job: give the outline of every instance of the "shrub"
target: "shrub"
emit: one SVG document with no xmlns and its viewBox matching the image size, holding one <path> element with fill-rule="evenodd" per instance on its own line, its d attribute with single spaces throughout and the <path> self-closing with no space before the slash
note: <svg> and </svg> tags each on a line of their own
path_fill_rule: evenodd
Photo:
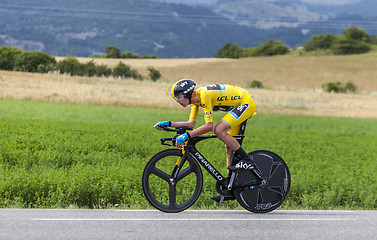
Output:
<svg viewBox="0 0 377 240">
<path fill-rule="evenodd" d="M 47 73 L 48 71 L 48 66 L 47 68 L 44 64 L 40 64 L 39 66 L 38 64 L 37 71 L 39 73 Z"/>
<path fill-rule="evenodd" d="M 351 82 L 347 82 L 345 86 L 343 86 L 341 82 L 328 82 L 330 83 L 323 84 L 322 87 L 325 92 L 345 93 L 348 92 L 355 92 L 357 88 L 355 84 Z"/>
<path fill-rule="evenodd" d="M 138 58 L 149 59 L 157 59 L 157 55 L 153 54 L 151 55 L 144 55 Z"/>
<path fill-rule="evenodd" d="M 351 82 L 347 82 L 345 86 L 345 90 L 348 92 L 356 92 L 357 88 L 355 84 Z"/>
<path fill-rule="evenodd" d="M 333 92 L 337 93 L 342 92 L 341 83 L 339 82 L 328 82 L 330 83 L 323 84 L 322 87 L 325 92 Z"/>
<path fill-rule="evenodd" d="M 343 34 L 346 38 L 351 39 L 357 42 L 361 42 L 366 40 L 368 37 L 367 32 L 355 26 L 351 27 L 349 27 L 349 28 L 343 31 Z"/>
<path fill-rule="evenodd" d="M 80 75 L 84 76 L 93 77 L 95 75 L 96 75 L 97 68 L 93 60 L 90 61 L 85 64 L 81 64 L 81 70 L 79 74 Z"/>
<path fill-rule="evenodd" d="M 289 50 L 288 47 L 284 45 L 281 41 L 276 41 L 270 40 L 255 48 L 253 48 L 246 50 L 246 56 L 266 56 L 281 55 L 285 54 L 290 51 Z"/>
<path fill-rule="evenodd" d="M 257 47 L 253 48 L 248 48 L 244 49 L 240 48 L 237 44 L 226 43 L 221 49 L 217 51 L 217 53 L 216 57 L 221 58 L 235 58 L 246 57 L 261 56 L 265 56 L 282 55 L 288 53 L 289 51 L 288 47 L 284 45 L 281 41 L 276 41 L 270 40 Z"/>
<path fill-rule="evenodd" d="M 136 55 L 129 51 L 125 51 L 122 55 L 122 58 L 138 58 L 138 55 Z"/>
<path fill-rule="evenodd" d="M 351 27 L 343 31 L 343 35 L 332 35 L 332 34 L 312 36 L 308 42 L 302 45 L 306 51 L 312 51 L 316 50 L 325 49 L 325 50 L 330 49 L 333 54 L 358 54 L 365 53 L 371 50 L 369 43 L 373 42 L 372 37 L 368 36 L 365 31 L 357 27 Z"/>
<path fill-rule="evenodd" d="M 0 47 L 0 69 L 5 70 L 12 70 L 14 69 L 15 59 L 18 55 L 22 53 L 23 51 L 19 49 L 14 47 L 4 46 L 5 47 Z"/>
<path fill-rule="evenodd" d="M 123 58 L 134 59 L 155 59 L 158 57 L 155 54 L 151 55 L 147 55 L 139 56 L 129 51 L 125 51 L 122 55 L 121 57 Z"/>
<path fill-rule="evenodd" d="M 243 54 L 243 50 L 236 44 L 232 44 L 228 42 L 229 43 L 224 44 L 224 45 L 221 49 L 216 52 L 216 57 L 219 58 L 240 58 Z"/>
<path fill-rule="evenodd" d="M 37 51 L 32 51 L 28 52 L 24 51 L 23 52 L 17 55 L 15 59 L 14 68 L 15 71 L 34 72 L 38 72 L 38 68 L 41 69 L 40 65 L 44 65 L 46 67 L 50 65 L 55 64 L 56 62 L 55 58 L 43 52 Z"/>
<path fill-rule="evenodd" d="M 251 88 L 264 88 L 264 86 L 262 82 L 257 80 L 253 80 L 250 85 Z"/>
<path fill-rule="evenodd" d="M 63 60 L 59 62 L 58 63 L 56 68 L 60 71 L 61 74 L 68 73 L 72 76 L 75 75 L 79 75 L 79 74 L 81 70 L 81 65 L 77 59 L 77 58 L 70 56 L 68 56 Z"/>
<path fill-rule="evenodd" d="M 96 76 L 102 77 L 103 76 L 107 77 L 111 75 L 112 74 L 112 70 L 105 65 L 99 65 L 101 66 L 96 66 Z"/>
<path fill-rule="evenodd" d="M 308 42 L 302 45 L 306 51 L 312 51 L 320 49 L 330 49 L 333 43 L 336 38 L 336 36 L 332 34 L 327 34 L 325 35 L 318 35 L 312 36 Z"/>
<path fill-rule="evenodd" d="M 161 76 L 161 73 L 159 71 L 152 67 L 148 67 L 149 75 L 149 76 L 153 81 L 157 81 Z"/>
<path fill-rule="evenodd" d="M 331 48 L 334 54 L 342 55 L 345 54 L 359 54 L 368 52 L 371 49 L 369 45 L 363 42 L 359 43 L 351 39 L 344 36 L 339 36 L 334 42 Z"/>
<path fill-rule="evenodd" d="M 118 47 L 114 46 L 107 46 L 106 49 L 106 58 L 119 58 L 121 57 L 120 50 Z"/>
<path fill-rule="evenodd" d="M 129 65 L 127 65 L 121 62 L 119 62 L 119 64 L 115 67 L 113 71 L 113 75 L 116 77 L 127 78 L 132 78 L 136 79 L 140 78 L 140 76 L 137 72 L 136 70 L 132 70 Z"/>
</svg>

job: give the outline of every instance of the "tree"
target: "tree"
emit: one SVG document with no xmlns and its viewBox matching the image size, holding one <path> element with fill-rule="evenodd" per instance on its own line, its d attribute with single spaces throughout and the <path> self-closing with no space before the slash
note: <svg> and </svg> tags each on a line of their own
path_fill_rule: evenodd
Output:
<svg viewBox="0 0 377 240">
<path fill-rule="evenodd" d="M 277 41 L 269 40 L 263 44 L 255 48 L 254 48 L 247 50 L 246 56 L 266 56 L 281 55 L 285 54 L 289 51 L 288 47 L 284 45 L 281 41 Z"/>
<path fill-rule="evenodd" d="M 221 49 L 217 51 L 217 57 L 220 58 L 238 58 L 242 57 L 263 56 L 269 56 L 286 54 L 289 50 L 287 46 L 286 46 L 280 41 L 276 41 L 270 40 L 266 42 L 257 47 L 253 48 L 242 49 L 236 44 L 226 43 Z"/>
<path fill-rule="evenodd" d="M 120 58 L 121 56 L 120 52 L 120 48 L 119 48 L 115 46 L 107 46 L 106 49 L 106 58 Z"/>
<path fill-rule="evenodd" d="M 14 47 L 4 46 L 5 47 L 0 47 L 0 69 L 5 70 L 13 70 L 15 62 L 16 57 L 24 51 Z"/>
<path fill-rule="evenodd" d="M 152 67 L 148 67 L 148 69 L 149 73 L 150 71 L 149 76 L 153 81 L 157 81 L 161 76 L 161 73 L 159 71 Z"/>
<path fill-rule="evenodd" d="M 343 35 L 332 35 L 332 34 L 312 36 L 308 42 L 303 45 L 306 51 L 311 51 L 321 49 L 329 49 L 335 54 L 358 54 L 368 52 L 371 48 L 368 43 L 372 43 L 373 39 L 363 30 L 357 27 L 351 27 L 343 31 Z"/>
<path fill-rule="evenodd" d="M 331 48 L 334 54 L 342 55 L 345 54 L 359 54 L 368 52 L 371 49 L 369 45 L 365 43 L 361 42 L 361 43 L 356 42 L 355 40 L 351 38 L 347 38 L 347 37 L 343 35 L 344 36 L 339 36 L 334 42 Z"/>
<path fill-rule="evenodd" d="M 125 51 L 122 55 L 122 58 L 139 58 L 138 55 L 136 55 L 129 51 Z"/>
<path fill-rule="evenodd" d="M 102 64 L 102 65 L 96 67 L 96 76 L 103 77 L 101 76 L 107 77 L 111 75 L 112 73 L 112 69 L 108 68 L 107 66 Z"/>
<path fill-rule="evenodd" d="M 31 72 L 37 72 L 44 68 L 39 65 L 43 65 L 46 67 L 56 64 L 56 62 L 55 58 L 43 52 L 37 51 L 32 51 L 28 52 L 24 51 L 23 52 L 17 55 L 15 59 L 14 68 L 14 70 L 18 71 Z"/>
<path fill-rule="evenodd" d="M 236 44 L 232 44 L 228 42 L 225 44 L 224 44 L 222 48 L 216 52 L 216 57 L 219 58 L 239 58 L 242 56 L 242 52 L 243 52 L 241 48 Z"/>
<path fill-rule="evenodd" d="M 113 75 L 116 77 L 127 78 L 132 78 L 136 79 L 141 77 L 140 76 L 137 72 L 136 70 L 131 70 L 130 66 L 125 64 L 121 62 L 119 62 L 119 64 L 115 67 L 113 71 Z"/>
<path fill-rule="evenodd" d="M 365 42 L 368 37 L 369 37 L 365 31 L 355 26 L 353 26 L 343 31 L 343 35 L 348 39 L 352 39 L 354 41 L 358 43 L 363 42 Z"/>
<path fill-rule="evenodd" d="M 320 35 L 316 35 L 312 36 L 308 42 L 304 44 L 303 45 L 306 51 L 312 51 L 320 49 L 330 49 L 332 45 L 336 38 L 336 36 L 332 34 L 321 35 L 320 33 Z"/>
<path fill-rule="evenodd" d="M 60 71 L 61 74 L 68 73 L 72 76 L 75 75 L 80 75 L 81 69 L 81 65 L 77 59 L 77 58 L 70 56 L 68 56 L 63 60 L 59 62 L 58 63 L 56 68 Z"/>
<path fill-rule="evenodd" d="M 94 62 L 94 60 L 92 60 L 90 61 L 85 64 L 81 64 L 81 68 L 80 75 L 91 77 L 95 75 L 96 75 L 97 68 Z"/>
</svg>

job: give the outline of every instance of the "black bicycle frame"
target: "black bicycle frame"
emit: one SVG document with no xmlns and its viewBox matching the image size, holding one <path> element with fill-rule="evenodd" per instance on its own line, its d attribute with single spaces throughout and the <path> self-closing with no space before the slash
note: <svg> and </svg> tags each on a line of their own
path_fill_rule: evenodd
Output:
<svg viewBox="0 0 377 240">
<path fill-rule="evenodd" d="M 200 141 L 211 138 L 216 138 L 216 136 L 214 135 L 200 135 L 200 136 L 189 139 L 188 143 L 186 147 L 189 151 L 189 152 L 203 167 L 206 171 L 222 185 L 225 186 L 226 184 L 224 176 L 200 153 L 195 147 L 196 144 Z M 242 141 L 244 137 L 245 136 L 234 136 L 234 138 L 238 141 L 240 145 L 242 145 Z"/>
<path fill-rule="evenodd" d="M 209 174 L 218 181 L 221 185 L 226 186 L 225 178 L 221 174 L 194 146 L 200 141 L 212 138 L 217 138 L 217 135 L 201 135 L 196 137 L 190 138 L 185 149 L 184 154 L 179 165 L 175 166 L 171 175 L 170 183 L 175 184 L 177 178 L 182 166 L 186 160 L 188 154 L 190 153 L 203 167 Z M 240 125 L 239 135 L 233 136 L 238 142 L 242 147 L 242 141 L 243 141 L 246 125 L 247 119 Z M 175 146 L 175 138 L 161 138 L 161 145 Z M 186 132 L 187 129 L 182 129 L 179 131 L 174 131 L 178 133 L 177 136 Z M 235 155 L 233 155 L 232 161 L 231 165 L 235 164 L 239 159 L 236 159 Z M 172 141 L 172 145 L 164 143 L 167 141 Z"/>
</svg>

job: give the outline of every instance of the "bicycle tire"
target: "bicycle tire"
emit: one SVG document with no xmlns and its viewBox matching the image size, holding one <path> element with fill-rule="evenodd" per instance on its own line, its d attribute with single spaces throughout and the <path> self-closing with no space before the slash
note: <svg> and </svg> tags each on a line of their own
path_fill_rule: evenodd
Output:
<svg viewBox="0 0 377 240">
<path fill-rule="evenodd" d="M 237 188 L 233 189 L 234 196 L 241 206 L 250 211 L 256 213 L 265 213 L 270 212 L 278 208 L 283 203 L 287 196 L 290 188 L 291 179 L 288 167 L 282 158 L 273 152 L 264 150 L 258 150 L 247 154 L 255 161 L 257 168 L 267 180 L 267 184 L 263 186 L 259 185 L 243 187 L 244 188 Z M 238 176 L 235 179 L 234 184 L 242 185 L 244 183 L 256 181 L 255 175 L 250 171 L 240 171 Z"/>
<path fill-rule="evenodd" d="M 170 180 L 172 172 L 178 159 L 182 154 L 180 150 L 176 149 L 167 149 L 156 154 L 149 160 L 144 169 L 142 177 L 142 186 L 144 194 L 146 198 L 152 206 L 161 211 L 169 213 L 176 213 L 185 210 L 194 204 L 200 195 L 203 185 L 203 175 L 200 166 L 194 158 L 189 154 L 181 170 L 178 175 L 176 184 L 172 184 Z M 193 183 L 195 179 L 195 186 Z"/>
</svg>

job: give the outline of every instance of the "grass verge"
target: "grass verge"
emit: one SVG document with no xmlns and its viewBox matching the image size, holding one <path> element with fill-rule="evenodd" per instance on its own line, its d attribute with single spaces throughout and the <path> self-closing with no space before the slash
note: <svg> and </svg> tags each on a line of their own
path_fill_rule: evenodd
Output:
<svg viewBox="0 0 377 240">
<path fill-rule="evenodd" d="M 0 207 L 66 208 L 70 207 L 91 208 L 151 208 L 143 195 L 141 184 L 141 175 L 145 164 L 154 153 L 167 148 L 159 144 L 159 138 L 171 136 L 171 134 L 153 130 L 154 123 L 163 120 L 181 121 L 187 119 L 189 112 L 178 110 L 71 104 L 7 100 L 0 100 Z M 266 149 L 276 152 L 286 160 L 292 174 L 292 186 L 287 200 L 280 208 L 287 209 L 377 209 L 377 184 L 373 176 L 377 170 L 377 120 L 365 119 L 259 114 L 248 122 L 244 146 L 246 150 Z M 225 175 L 225 153 L 223 145 L 219 140 L 214 139 L 200 143 L 199 150 Z M 204 171 L 204 185 L 202 194 L 193 208 L 204 209 L 213 209 L 220 207 L 208 197 L 215 194 L 215 181 Z M 230 202 L 221 207 L 228 208 L 240 208 L 236 202 Z M 224 114 L 218 113 L 214 119 L 219 120 Z M 201 115 L 198 124 L 203 124 Z"/>
</svg>

